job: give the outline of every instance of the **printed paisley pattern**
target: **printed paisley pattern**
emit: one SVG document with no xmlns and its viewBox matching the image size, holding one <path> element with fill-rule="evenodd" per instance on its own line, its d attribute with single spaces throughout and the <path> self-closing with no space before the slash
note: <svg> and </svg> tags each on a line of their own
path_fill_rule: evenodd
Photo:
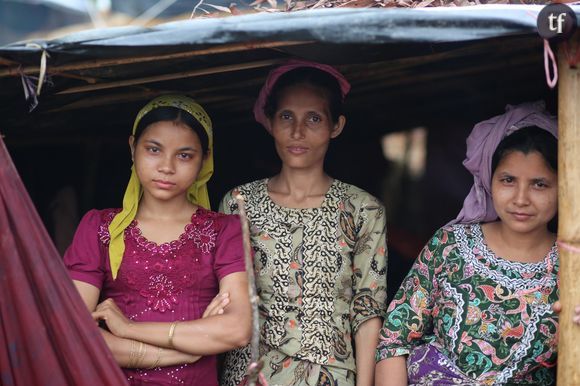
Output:
<svg viewBox="0 0 580 386">
<path fill-rule="evenodd" d="M 389 306 L 377 352 L 377 361 L 390 357 L 412 354 L 408 360 L 409 377 L 439 379 L 451 368 L 442 363 L 447 362 L 456 367 L 455 378 L 466 377 L 477 385 L 504 385 L 508 384 L 549 385 L 553 383 L 556 358 L 557 317 L 550 308 L 559 297 L 557 276 L 559 268 L 557 248 L 555 244 L 543 261 L 536 263 L 519 263 L 500 258 L 487 249 L 480 224 L 455 226 L 440 229 L 423 250 Z M 427 344 L 429 355 L 418 355 L 413 351 Z M 445 359 L 416 361 L 412 358 L 427 358 L 431 356 L 440 356 Z M 439 364 L 434 370 L 433 363 Z"/>
<path fill-rule="evenodd" d="M 228 193 L 219 208 L 226 213 L 237 213 L 237 205 L 233 197 L 239 193 L 245 197 L 253 247 L 257 285 L 260 298 L 262 358 L 265 362 L 263 372 L 270 383 L 289 385 L 311 384 L 324 385 L 354 385 L 354 363 L 352 337 L 361 323 L 376 316 L 383 316 L 386 296 L 386 225 L 384 208 L 374 197 L 356 187 L 334 180 L 320 207 L 307 209 L 292 209 L 279 206 L 270 199 L 267 190 L 267 180 L 260 180 L 239 187 Z M 249 360 L 248 349 L 242 349 L 228 354 L 222 385 L 237 385 L 245 373 Z"/>
</svg>

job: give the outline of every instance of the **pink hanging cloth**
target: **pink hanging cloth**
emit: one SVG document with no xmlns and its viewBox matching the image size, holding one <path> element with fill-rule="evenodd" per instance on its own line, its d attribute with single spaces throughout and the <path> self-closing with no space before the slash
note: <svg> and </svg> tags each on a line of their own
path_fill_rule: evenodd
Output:
<svg viewBox="0 0 580 386">
<path fill-rule="evenodd" d="M 46 230 L 20 178 L 4 143 L 0 137 L 0 384 L 8 386 L 59 385 L 127 385 L 126 381 L 67 273 L 61 259 Z"/>
</svg>

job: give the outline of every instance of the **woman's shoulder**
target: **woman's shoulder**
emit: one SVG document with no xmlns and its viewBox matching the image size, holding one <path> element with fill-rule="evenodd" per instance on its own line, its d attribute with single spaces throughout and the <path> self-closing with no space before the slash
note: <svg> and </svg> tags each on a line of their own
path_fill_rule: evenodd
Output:
<svg viewBox="0 0 580 386">
<path fill-rule="evenodd" d="M 351 184 L 343 182 L 339 180 L 335 180 L 334 184 L 339 192 L 339 194 L 343 200 L 348 200 L 352 204 L 359 207 L 361 206 L 384 207 L 384 206 L 380 199 L 361 188 Z"/>
<path fill-rule="evenodd" d="M 448 246 L 453 245 L 457 246 L 459 244 L 463 243 L 467 245 L 472 244 L 474 239 L 477 241 L 477 235 L 481 233 L 480 226 L 482 224 L 477 223 L 471 224 L 457 223 L 459 224 L 448 224 L 443 226 L 436 230 L 432 237 L 430 239 L 428 243 L 433 246 L 436 245 L 444 245 Z"/>
<path fill-rule="evenodd" d="M 93 238 L 97 237 L 103 244 L 108 244 L 109 240 L 109 232 L 108 227 L 116 214 L 120 212 L 121 208 L 110 208 L 106 209 L 92 209 L 85 213 L 78 226 L 75 234 L 75 238 L 79 237 L 82 238 Z"/>
<path fill-rule="evenodd" d="M 457 223 L 453 224 L 448 224 L 442 227 L 437 231 L 441 232 L 452 233 L 454 237 L 459 238 L 467 238 L 471 239 L 478 236 L 482 234 L 481 227 L 482 223 Z"/>
<path fill-rule="evenodd" d="M 239 215 L 235 214 L 227 214 L 202 208 L 200 208 L 193 217 L 200 219 L 205 223 L 206 220 L 209 220 L 213 222 L 219 227 L 226 227 L 234 224 L 239 227 Z"/>
<path fill-rule="evenodd" d="M 101 225 L 105 223 L 111 224 L 110 223 L 117 213 L 118 214 L 122 209 L 120 208 L 108 208 L 104 209 L 92 209 L 85 213 L 85 214 L 81 220 L 81 225 L 87 223 Z"/>
<path fill-rule="evenodd" d="M 241 195 L 249 206 L 256 205 L 265 199 L 265 192 L 267 191 L 264 187 L 267 182 L 267 179 L 260 179 L 237 186 L 227 192 L 224 196 L 220 204 L 220 210 L 229 213 L 237 212 L 238 206 L 236 199 L 237 195 Z"/>
<path fill-rule="evenodd" d="M 267 179 L 261 179 L 253 181 L 243 184 L 239 185 L 230 190 L 226 193 L 224 198 L 233 199 L 239 194 L 249 196 L 253 196 L 259 192 L 267 181 Z"/>
</svg>

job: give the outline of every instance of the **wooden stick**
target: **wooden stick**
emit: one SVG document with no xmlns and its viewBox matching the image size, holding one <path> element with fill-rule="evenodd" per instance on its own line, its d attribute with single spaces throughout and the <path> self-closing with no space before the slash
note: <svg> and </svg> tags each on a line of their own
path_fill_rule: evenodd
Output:
<svg viewBox="0 0 580 386">
<path fill-rule="evenodd" d="M 18 63 L 12 60 L 7 59 L 0 57 L 0 64 L 2 65 L 11 66 L 18 65 Z"/>
<path fill-rule="evenodd" d="M 161 94 L 161 92 L 156 90 L 131 90 L 131 92 L 123 92 L 125 93 L 118 92 L 113 94 L 93 96 L 87 96 L 73 102 L 54 108 L 42 111 L 43 114 L 51 114 L 66 111 L 71 111 L 79 109 L 91 108 L 132 102 L 148 99 L 151 99 Z"/>
<path fill-rule="evenodd" d="M 153 90 L 149 89 L 133 90 L 124 93 L 118 92 L 105 95 L 91 96 L 87 96 L 74 102 L 52 109 L 42 111 L 43 114 L 74 110 L 99 106 L 104 106 L 143 100 L 152 98 L 161 94 L 171 92 L 184 92 L 176 89 Z M 221 85 L 202 88 L 196 88 L 194 92 L 188 93 L 197 100 L 204 103 L 208 101 L 219 102 L 223 100 L 239 100 L 240 98 L 234 96 L 237 91 L 242 92 L 250 87 L 259 88 L 263 83 L 263 79 L 259 78 L 250 78 L 243 81 L 236 82 L 234 86 L 230 85 Z"/>
<path fill-rule="evenodd" d="M 559 137 L 558 156 L 559 160 L 558 171 L 559 204 L 558 219 L 558 239 L 562 242 L 559 249 L 560 257 L 560 298 L 562 305 L 562 311 L 559 320 L 560 325 L 558 355 L 558 367 L 557 382 L 558 386 L 580 386 L 580 327 L 574 324 L 572 320 L 575 306 L 580 304 L 580 285 L 578 281 L 580 274 L 580 226 L 580 174 L 580 68 L 571 68 L 561 46 L 559 50 L 558 113 Z M 577 31 L 572 40 L 567 44 L 580 50 L 580 31 Z"/>
<path fill-rule="evenodd" d="M 245 209 L 244 197 L 239 193 L 235 198 L 238 206 L 238 210 L 242 227 L 244 253 L 246 270 L 248 277 L 248 288 L 252 311 L 252 335 L 250 344 L 251 360 L 250 364 L 257 364 L 259 359 L 259 340 L 260 336 L 259 323 L 258 299 L 255 281 L 254 268 L 251 252 L 249 227 Z M 259 366 L 248 371 L 248 377 L 246 385 L 252 386 L 256 386 L 261 367 Z"/>
<path fill-rule="evenodd" d="M 97 78 L 78 75 L 70 73 L 58 72 L 53 72 L 49 74 L 52 76 L 59 76 L 67 78 L 75 79 L 84 81 L 90 84 L 96 84 L 98 80 Z"/>
<path fill-rule="evenodd" d="M 167 60 L 224 53 L 235 52 L 258 49 L 281 47 L 313 43 L 309 41 L 278 41 L 276 42 L 252 43 L 245 43 L 226 45 L 216 45 L 210 48 L 170 54 L 116 59 L 111 59 L 93 60 L 74 63 L 57 66 L 48 66 L 48 73 L 85 70 L 111 66 Z M 20 75 L 20 70 L 17 66 L 5 69 L 0 69 L 0 77 L 13 76 Z M 28 66 L 21 69 L 22 73 L 27 74 L 35 74 L 39 72 L 39 66 Z"/>
<path fill-rule="evenodd" d="M 107 83 L 102 83 L 91 85 L 81 86 L 75 87 L 56 93 L 58 95 L 75 93 L 115 88 L 135 85 L 162 81 L 180 79 L 188 77 L 193 77 L 248 69 L 257 68 L 278 64 L 282 60 L 276 59 L 270 60 L 215 67 L 194 70 L 162 75 L 125 80 Z"/>
</svg>

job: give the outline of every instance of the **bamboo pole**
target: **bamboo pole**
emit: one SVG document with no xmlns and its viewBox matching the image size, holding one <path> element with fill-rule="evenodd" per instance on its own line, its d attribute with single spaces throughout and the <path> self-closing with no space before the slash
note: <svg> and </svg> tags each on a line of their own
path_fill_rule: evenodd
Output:
<svg viewBox="0 0 580 386">
<path fill-rule="evenodd" d="M 99 79 L 92 77 L 78 75 L 70 73 L 58 72 L 54 72 L 49 75 L 54 76 L 62 76 L 60 77 L 75 79 L 84 81 L 90 84 L 96 84 Z"/>
<path fill-rule="evenodd" d="M 216 45 L 210 48 L 177 53 L 160 55 L 137 57 L 131 57 L 116 59 L 112 59 L 92 60 L 56 66 L 48 66 L 47 73 L 52 74 L 56 72 L 76 71 L 93 69 L 97 68 L 147 62 L 177 59 L 183 59 L 198 56 L 236 52 L 259 49 L 267 49 L 290 46 L 305 44 L 310 44 L 310 41 L 279 41 L 275 42 L 253 43 L 246 43 L 226 45 Z M 16 76 L 22 73 L 26 75 L 31 74 L 37 74 L 40 70 L 40 66 L 30 66 L 19 68 L 20 64 L 13 67 L 5 69 L 0 69 L 0 77 L 12 76 Z"/>
<path fill-rule="evenodd" d="M 254 62 L 214 67 L 161 75 L 132 79 L 124 80 L 106 83 L 100 83 L 92 85 L 88 85 L 75 87 L 58 92 L 57 95 L 68 94 L 123 87 L 143 84 L 163 81 L 180 79 L 190 77 L 215 74 L 227 72 L 258 68 L 274 65 L 279 63 L 280 59 L 276 59 L 272 60 L 266 60 Z"/>
<path fill-rule="evenodd" d="M 245 209 L 244 197 L 240 194 L 235 197 L 237 204 L 242 228 L 245 265 L 248 278 L 248 292 L 252 309 L 252 335 L 250 343 L 250 366 L 247 371 L 247 376 L 246 386 L 255 386 L 259 384 L 260 372 L 262 365 L 259 361 L 259 342 L 260 338 L 259 323 L 259 311 L 258 306 L 259 298 L 257 294 L 257 290 L 255 280 L 253 260 L 251 254 L 251 244 L 248 220 Z"/>
<path fill-rule="evenodd" d="M 184 92 L 176 89 L 166 89 L 162 90 L 158 89 L 145 89 L 140 91 L 134 90 L 123 93 L 119 92 L 96 96 L 86 96 L 78 100 L 60 107 L 42 111 L 43 114 L 49 114 L 59 112 L 113 105 L 150 99 L 163 93 L 174 92 Z M 200 102 L 208 103 L 207 101 L 214 102 L 218 102 L 234 100 L 241 100 L 237 95 L 241 92 L 250 88 L 259 88 L 263 83 L 263 79 L 251 78 L 244 81 L 236 82 L 234 87 L 231 85 L 222 85 L 203 88 L 196 88 L 195 90 L 187 93 Z"/>
<path fill-rule="evenodd" d="M 580 304 L 580 284 L 577 280 L 580 276 L 580 96 L 580 69 L 571 67 L 561 45 L 559 52 L 558 114 L 559 128 L 559 164 L 558 168 L 559 208 L 559 223 L 558 232 L 560 259 L 560 297 L 562 305 L 562 311 L 559 318 L 560 324 L 558 355 L 558 386 L 580 386 L 580 327 L 574 324 L 572 320 L 575 306 Z M 570 49 L 580 50 L 580 30 L 567 44 Z"/>
<path fill-rule="evenodd" d="M 13 66 L 18 65 L 18 63 L 14 61 L 6 59 L 7 58 L 1 58 L 0 56 L 0 65 Z"/>
</svg>

